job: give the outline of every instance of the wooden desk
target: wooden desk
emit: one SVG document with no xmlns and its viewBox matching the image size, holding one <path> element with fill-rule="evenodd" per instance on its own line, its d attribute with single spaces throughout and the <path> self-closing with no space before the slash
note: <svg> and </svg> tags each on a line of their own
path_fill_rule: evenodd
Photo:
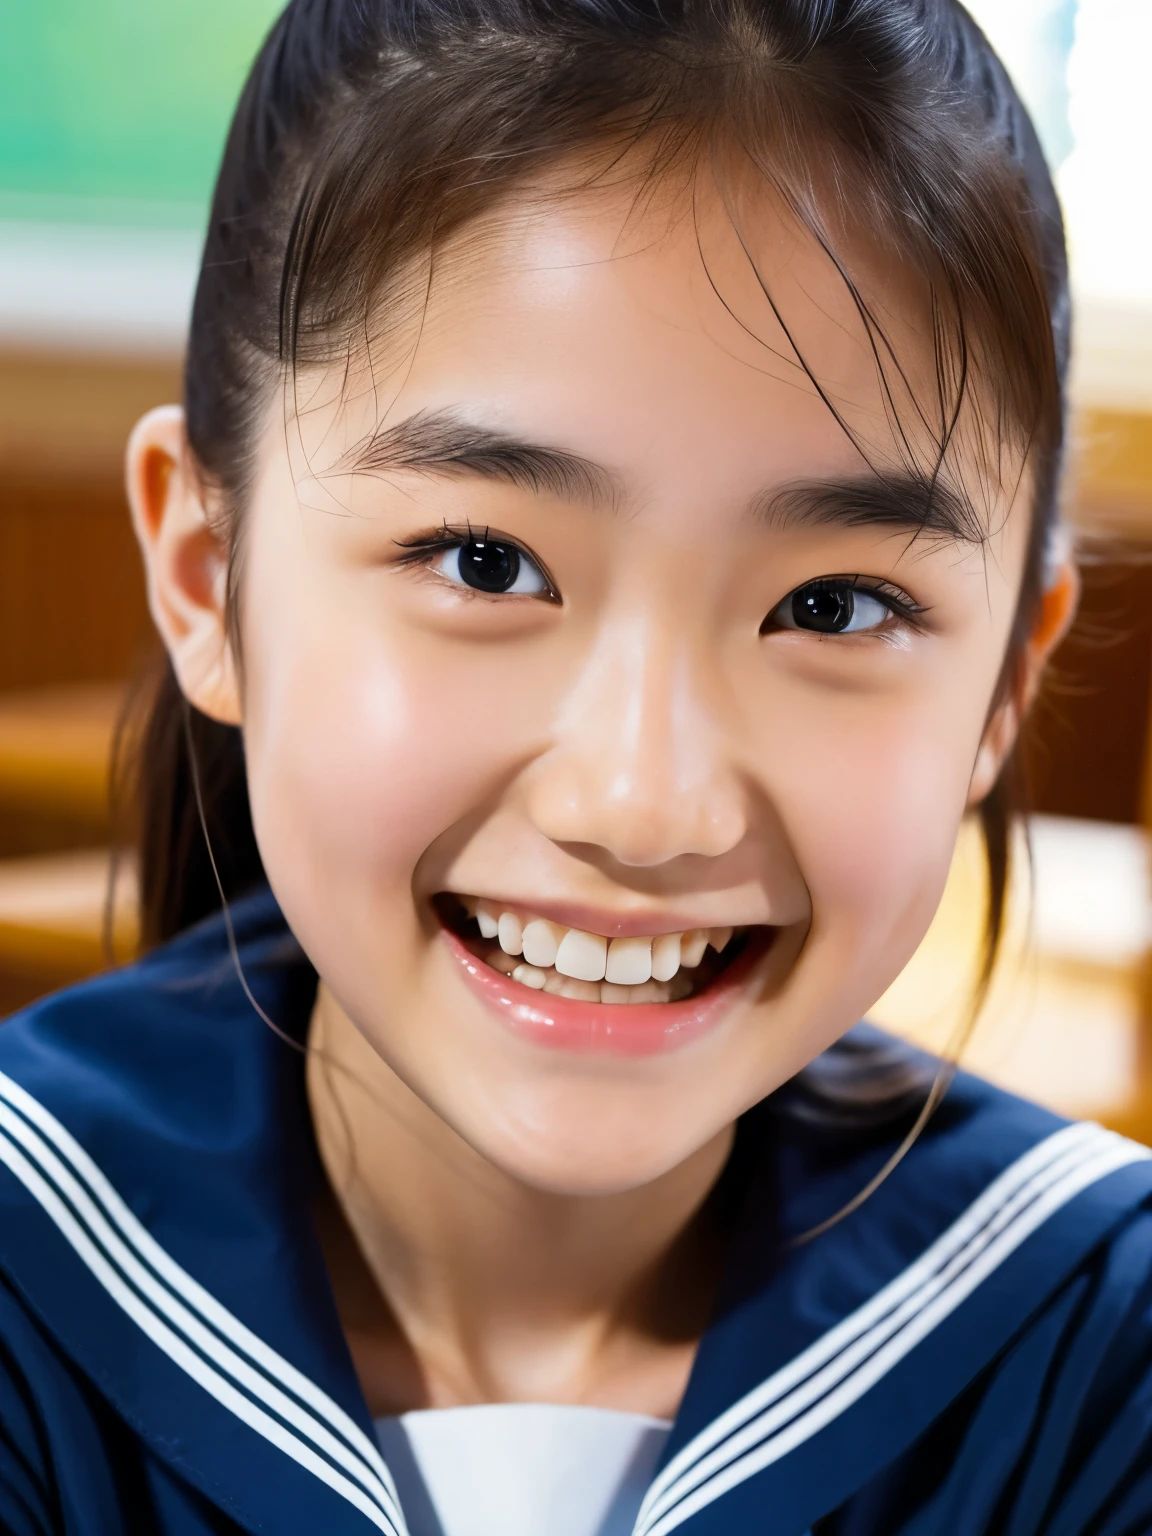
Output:
<svg viewBox="0 0 1152 1536">
<path fill-rule="evenodd" d="M 114 902 L 110 890 L 111 861 L 108 851 L 97 849 L 47 855 L 36 858 L 0 861 L 0 1012 L 7 1013 L 36 997 L 133 957 L 137 946 L 136 892 L 135 873 L 129 860 L 118 866 Z"/>
<path fill-rule="evenodd" d="M 0 857 L 103 844 L 109 840 L 109 769 L 113 734 L 125 693 L 119 684 L 89 684 L 0 693 Z"/>
<path fill-rule="evenodd" d="M 1068 510 L 1073 526 L 1082 536 L 1124 540 L 1152 546 L 1152 412 L 1085 407 L 1074 416 L 1070 433 Z"/>
</svg>

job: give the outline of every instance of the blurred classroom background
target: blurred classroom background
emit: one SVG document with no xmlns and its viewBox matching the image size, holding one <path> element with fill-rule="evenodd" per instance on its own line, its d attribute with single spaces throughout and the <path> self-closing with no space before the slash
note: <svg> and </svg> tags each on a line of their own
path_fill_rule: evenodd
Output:
<svg viewBox="0 0 1152 1536">
<path fill-rule="evenodd" d="M 279 5 L 273 0 L 57 0 L 50 6 L 6 6 L 0 21 L 0 1016 L 40 993 L 94 971 L 135 946 L 131 859 L 123 862 L 109 918 L 108 760 L 126 681 L 139 672 L 153 645 L 122 489 L 122 449 L 133 420 L 150 405 L 179 398 L 179 361 L 214 167 L 246 67 Z M 1152 1142 L 1152 989 L 1147 980 L 1152 928 L 1147 829 L 1152 825 L 1152 100 L 1144 75 L 1152 49 L 1152 4 L 1145 0 L 969 0 L 1031 106 L 1057 174 L 1068 220 L 1076 297 L 1074 449 L 1066 512 L 1085 550 L 1085 606 L 1030 726 L 1025 755 L 1034 808 L 1011 897 L 1006 949 L 963 1059 L 995 1079 L 1072 1114 L 1092 1116 Z M 964 1022 L 982 918 L 983 882 L 973 829 L 964 828 L 942 909 L 918 956 L 874 1011 L 875 1019 L 943 1048 Z"/>
</svg>

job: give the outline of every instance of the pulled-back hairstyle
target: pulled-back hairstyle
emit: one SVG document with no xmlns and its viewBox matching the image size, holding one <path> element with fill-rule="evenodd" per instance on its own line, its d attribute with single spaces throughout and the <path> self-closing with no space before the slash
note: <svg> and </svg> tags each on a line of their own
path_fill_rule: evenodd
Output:
<svg viewBox="0 0 1152 1536">
<path fill-rule="evenodd" d="M 392 281 L 529 178 L 599 147 L 643 160 L 646 179 L 735 155 L 821 244 L 854 298 L 897 427 L 909 379 L 836 239 L 849 226 L 916 276 L 931 300 L 932 398 L 913 403 L 933 445 L 933 462 L 917 464 L 926 519 L 964 407 L 970 404 L 992 440 L 991 467 L 1027 457 L 1034 503 L 1029 558 L 996 703 L 1014 683 L 1058 511 L 1069 319 L 1063 228 L 1052 184 L 1029 119 L 989 43 L 956 0 L 291 0 L 254 63 L 231 129 L 214 197 L 188 345 L 185 380 L 189 446 L 229 544 L 234 602 L 258 434 L 270 400 L 299 366 L 356 355 L 379 316 Z M 229 897 L 264 877 L 248 808 L 241 733 L 187 709 L 167 667 L 153 696 L 139 752 L 143 934 L 159 942 L 220 905 L 193 791 L 191 750 L 198 765 L 205 829 Z M 991 877 L 985 981 L 1001 926 L 1009 854 L 1004 781 L 981 806 Z M 796 345 L 795 363 L 836 412 Z"/>
</svg>

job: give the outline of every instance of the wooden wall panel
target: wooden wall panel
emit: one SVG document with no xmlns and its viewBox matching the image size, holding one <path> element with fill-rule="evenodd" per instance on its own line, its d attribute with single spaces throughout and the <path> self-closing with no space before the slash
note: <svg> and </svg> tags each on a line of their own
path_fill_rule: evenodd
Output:
<svg viewBox="0 0 1152 1536">
<path fill-rule="evenodd" d="M 1048 813 L 1136 823 L 1152 810 L 1144 787 L 1149 765 L 1149 702 L 1152 697 L 1152 414 L 1099 408 L 1081 410 L 1072 423 L 1066 512 L 1081 547 L 1082 602 L 1074 628 L 1056 655 L 1041 697 L 1026 728 L 1025 763 L 1032 807 Z"/>
<path fill-rule="evenodd" d="M 1084 563 L 1082 605 L 1073 631 L 1057 653 L 1026 728 L 1024 754 L 1029 803 L 1033 809 L 1053 814 L 1132 823 L 1142 819 L 1148 727 L 1148 702 L 1152 692 L 1152 545 L 1119 546 Z"/>
<path fill-rule="evenodd" d="M 122 678 L 150 639 L 140 564 L 129 525 L 123 486 L 123 449 L 134 422 L 149 406 L 180 398 L 178 363 L 42 354 L 0 354 L 0 690 Z"/>
<path fill-rule="evenodd" d="M 123 491 L 117 483 L 31 482 L 0 479 L 0 691 L 57 683 L 104 680 L 125 677 L 150 635 L 140 560 L 129 524 Z"/>
<path fill-rule="evenodd" d="M 121 484 L 125 445 L 134 422 L 150 407 L 182 398 L 179 363 L 47 353 L 0 353 L 0 484 L 22 479 L 31 482 L 71 480 L 82 485 L 111 486 Z"/>
</svg>

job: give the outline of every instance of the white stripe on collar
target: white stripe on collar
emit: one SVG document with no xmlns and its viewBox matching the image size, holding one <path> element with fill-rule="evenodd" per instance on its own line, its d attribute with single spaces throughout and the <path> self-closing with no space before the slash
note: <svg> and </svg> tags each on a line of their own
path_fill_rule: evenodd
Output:
<svg viewBox="0 0 1152 1536">
<path fill-rule="evenodd" d="M 699 1510 L 812 1437 L 852 1405 L 965 1300 L 1043 1222 L 1082 1191 L 1116 1169 L 1152 1156 L 1152 1152 L 1096 1125 L 1079 1124 L 1055 1132 L 1008 1167 L 915 1263 L 856 1311 L 708 1425 L 664 1468 L 649 1490 L 636 1523 L 635 1536 L 666 1536 Z"/>
<path fill-rule="evenodd" d="M 33 1096 L 0 1072 L 0 1159 L 34 1196 L 112 1299 L 168 1357 L 227 1409 L 350 1502 L 387 1536 L 407 1536 L 392 1478 L 375 1445 L 331 1398 L 242 1324 L 170 1257 L 138 1220 L 79 1143 Z"/>
</svg>

